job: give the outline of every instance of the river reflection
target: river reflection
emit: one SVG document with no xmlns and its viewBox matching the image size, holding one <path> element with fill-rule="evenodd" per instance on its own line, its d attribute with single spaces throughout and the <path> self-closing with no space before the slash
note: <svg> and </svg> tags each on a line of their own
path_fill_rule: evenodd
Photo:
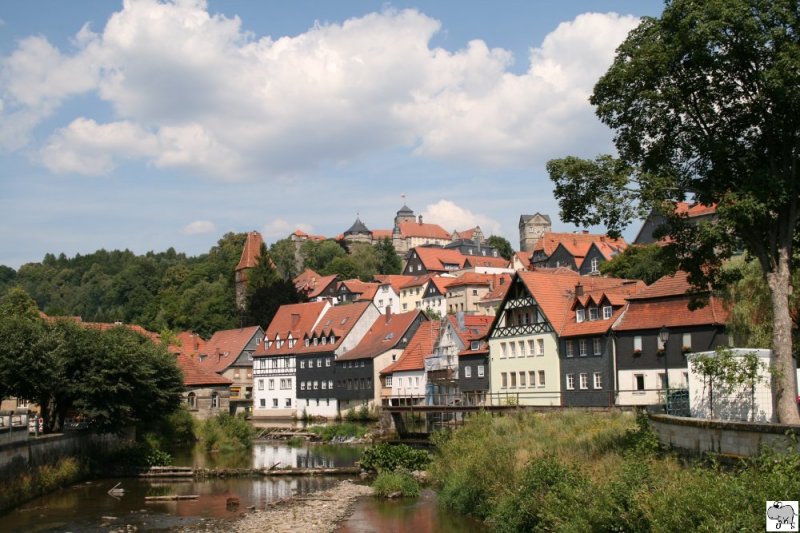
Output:
<svg viewBox="0 0 800 533">
<path fill-rule="evenodd" d="M 33 500 L 0 517 L 0 531 L 54 531 L 95 532 L 132 525 L 141 530 L 164 530 L 210 518 L 220 519 L 235 518 L 252 506 L 263 510 L 270 501 L 330 488 L 342 478 L 315 477 L 297 477 L 215 478 L 202 481 L 170 481 L 133 478 L 99 480 L 75 485 Z M 305 445 L 294 449 L 281 442 L 262 442 L 254 443 L 252 449 L 244 453 L 224 454 L 208 454 L 200 446 L 173 454 L 177 466 L 241 468 L 280 466 L 306 467 L 311 466 L 352 466 L 359 457 L 362 450 L 349 446 Z M 199 495 L 198 499 L 145 504 L 145 496 L 166 495 Z M 114 498 L 106 492 L 119 482 L 126 493 L 120 498 Z M 232 506 L 232 501 L 238 499 L 238 504 Z"/>
</svg>

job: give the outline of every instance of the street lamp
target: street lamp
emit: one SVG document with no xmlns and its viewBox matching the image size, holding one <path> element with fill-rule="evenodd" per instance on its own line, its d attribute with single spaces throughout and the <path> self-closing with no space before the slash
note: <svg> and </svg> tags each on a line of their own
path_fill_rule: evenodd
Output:
<svg viewBox="0 0 800 533">
<path fill-rule="evenodd" d="M 670 414 L 669 405 L 669 383 L 668 368 L 667 347 L 667 343 L 670 334 L 668 328 L 663 324 L 658 333 L 658 338 L 664 354 L 665 382 L 666 395 L 665 396 L 665 410 L 667 414 Z"/>
</svg>

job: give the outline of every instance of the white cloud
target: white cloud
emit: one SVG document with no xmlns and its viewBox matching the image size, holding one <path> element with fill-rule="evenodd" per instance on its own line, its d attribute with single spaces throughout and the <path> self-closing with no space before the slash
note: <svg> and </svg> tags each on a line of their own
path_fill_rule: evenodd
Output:
<svg viewBox="0 0 800 533">
<path fill-rule="evenodd" d="M 242 29 L 241 20 L 208 13 L 205 1 L 187 0 L 165 3 L 149 0 L 127 3 L 95 34 L 85 25 L 72 42 L 77 51 L 66 55 L 42 37 L 24 38 L 11 55 L 0 59 L 0 90 L 5 104 L 0 116 L 0 142 L 15 149 L 29 142 L 32 129 L 70 97 L 91 91 L 110 104 L 118 117 L 116 123 L 95 125 L 95 133 L 108 133 L 104 126 L 123 123 L 148 134 L 147 148 L 122 153 L 114 143 L 91 142 L 73 131 L 75 123 L 49 137 L 47 147 L 66 152 L 63 157 L 46 148 L 42 153 L 44 164 L 55 170 L 93 174 L 108 172 L 123 157 L 140 158 L 156 166 L 182 168 L 224 180 L 281 176 L 317 167 L 323 161 L 345 161 L 377 150 L 406 146 L 422 156 L 501 166 L 537 163 L 552 155 L 605 148 L 610 136 L 594 118 L 587 99 L 594 82 L 610 63 L 614 50 L 638 19 L 611 14 L 587 13 L 554 29 L 531 54 L 529 71 L 521 75 L 510 73 L 511 53 L 477 40 L 455 52 L 429 46 L 441 23 L 415 10 L 388 10 L 334 24 L 319 24 L 296 36 L 258 38 Z M 94 124 L 92 116 L 76 120 Z"/>
<path fill-rule="evenodd" d="M 313 232 L 313 226 L 302 223 L 292 224 L 285 220 L 280 218 L 271 221 L 264 225 L 261 232 L 266 241 L 273 241 L 283 239 L 287 237 L 297 229 L 299 229 L 309 234 Z"/>
<path fill-rule="evenodd" d="M 423 217 L 423 221 L 438 224 L 449 231 L 469 229 L 476 226 L 480 226 L 483 233 L 486 237 L 493 234 L 500 234 L 501 230 L 499 222 L 485 215 L 475 213 L 448 200 L 442 199 L 435 203 L 427 205 L 425 209 L 422 213 Z"/>
<path fill-rule="evenodd" d="M 192 235 L 213 233 L 216 229 L 215 225 L 212 221 L 198 220 L 187 225 L 182 229 L 182 233 L 188 235 Z"/>
</svg>

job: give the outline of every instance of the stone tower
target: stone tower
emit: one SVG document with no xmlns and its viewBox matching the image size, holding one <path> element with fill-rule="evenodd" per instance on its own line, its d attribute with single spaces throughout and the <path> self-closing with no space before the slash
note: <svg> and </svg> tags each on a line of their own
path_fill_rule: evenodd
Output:
<svg viewBox="0 0 800 533">
<path fill-rule="evenodd" d="M 248 271 L 257 265 L 263 243 L 262 237 L 258 231 L 248 232 L 240 260 L 235 269 L 235 284 L 236 304 L 238 309 L 244 310 L 246 302 Z"/>
<path fill-rule="evenodd" d="M 538 213 L 531 215 L 521 215 L 519 222 L 520 246 L 520 251 L 532 251 L 535 244 L 544 233 L 551 231 L 551 220 L 549 216 Z"/>
</svg>

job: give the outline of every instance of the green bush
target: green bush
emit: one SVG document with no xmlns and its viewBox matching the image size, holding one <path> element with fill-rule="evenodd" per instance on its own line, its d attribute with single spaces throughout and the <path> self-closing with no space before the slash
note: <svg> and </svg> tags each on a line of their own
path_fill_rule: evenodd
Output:
<svg viewBox="0 0 800 533">
<path fill-rule="evenodd" d="M 367 428 L 360 424 L 349 422 L 341 423 L 324 426 L 312 426 L 307 430 L 318 435 L 320 439 L 326 442 L 333 440 L 335 438 L 362 438 L 367 432 Z"/>
<path fill-rule="evenodd" d="M 207 451 L 220 452 L 225 452 L 244 449 L 251 446 L 256 430 L 242 415 L 234 416 L 224 413 L 206 420 L 199 424 L 198 434 L 203 445 Z"/>
<path fill-rule="evenodd" d="M 404 444 L 394 445 L 386 443 L 380 443 L 367 448 L 362 455 L 360 462 L 361 467 L 367 470 L 382 472 L 386 471 L 391 472 L 401 468 L 410 471 L 425 469 L 429 464 L 431 460 L 430 454 L 423 450 L 418 450 Z"/>
<path fill-rule="evenodd" d="M 402 496 L 407 497 L 417 497 L 420 493 L 420 484 L 406 471 L 396 471 L 392 472 L 386 471 L 379 473 L 372 486 L 377 496 L 386 497 L 398 493 Z"/>
<path fill-rule="evenodd" d="M 87 475 L 88 469 L 85 462 L 77 458 L 68 457 L 60 460 L 55 464 L 42 466 L 4 480 L 0 487 L 0 512 L 13 507 L 25 501 L 62 487 L 67 486 L 78 481 Z"/>
</svg>

